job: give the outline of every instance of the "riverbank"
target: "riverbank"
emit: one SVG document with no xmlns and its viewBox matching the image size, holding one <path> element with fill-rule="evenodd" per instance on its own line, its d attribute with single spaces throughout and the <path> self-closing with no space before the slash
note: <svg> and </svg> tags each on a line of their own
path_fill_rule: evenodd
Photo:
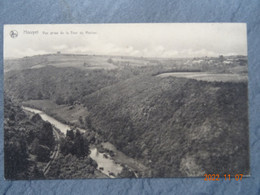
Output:
<svg viewBox="0 0 260 195">
<path fill-rule="evenodd" d="M 71 106 L 65 105 L 58 105 L 55 103 L 49 100 L 32 100 L 24 102 L 23 101 L 23 105 L 26 105 L 43 111 L 57 120 L 66 124 L 67 124 L 82 128 L 81 130 L 85 130 L 85 132 L 90 132 L 90 130 L 83 128 L 79 121 L 75 118 L 82 116 L 79 114 L 84 114 L 88 115 L 89 114 L 86 108 L 81 105 L 75 105 Z M 96 147 L 100 148 L 100 146 L 108 150 L 113 151 L 114 155 L 115 156 L 111 157 L 116 163 L 125 165 L 125 166 L 139 175 L 146 175 L 148 168 L 138 161 L 130 157 L 129 157 L 120 151 L 116 149 L 116 147 L 110 143 L 101 141 L 102 142 L 100 143 L 95 143 Z M 98 135 L 96 136 L 101 140 L 103 138 Z M 110 155 L 107 152 L 106 155 Z"/>
<path fill-rule="evenodd" d="M 105 149 L 113 152 L 113 158 L 115 161 L 115 162 L 120 164 L 127 165 L 127 167 L 131 170 L 133 170 L 136 176 L 136 177 L 145 176 L 148 170 L 148 168 L 146 167 L 141 163 L 134 159 L 127 156 L 122 152 L 116 149 L 116 147 L 112 144 L 108 142 L 104 142 L 100 145 Z"/>
<path fill-rule="evenodd" d="M 58 105 L 52 101 L 50 100 L 28 100 L 30 101 L 26 101 L 22 102 L 23 105 L 38 109 L 43 111 L 47 114 L 58 120 L 63 123 L 71 125 L 75 125 L 81 128 L 85 127 L 80 123 L 79 119 L 84 116 L 88 116 L 89 112 L 88 114 L 87 108 L 79 104 L 69 106 L 67 105 Z"/>
<path fill-rule="evenodd" d="M 119 175 L 124 167 L 134 172 L 136 177 L 141 176 L 139 175 L 144 175 L 144 173 L 147 169 L 145 166 L 138 162 L 136 160 L 129 157 L 122 153 L 121 151 L 117 150 L 115 146 L 108 142 L 101 142 L 101 143 L 97 145 L 93 145 L 92 144 L 90 157 L 98 163 L 98 170 L 107 176 L 113 178 Z M 63 124 L 59 121 L 49 116 L 43 111 L 28 108 L 24 107 L 26 111 L 30 110 L 31 112 L 38 113 L 46 120 L 50 122 L 64 134 L 66 134 L 67 129 L 71 129 L 69 125 Z M 107 150 L 112 151 L 114 155 L 112 156 L 105 152 L 101 152 L 101 153 L 96 149 L 101 147 L 100 146 Z M 36 105 L 34 105 L 30 106 L 35 108 L 35 107 L 39 108 L 40 102 L 38 102 L 42 100 L 39 100 Z M 89 130 L 80 129 L 83 133 L 88 131 Z M 28 106 L 28 102 L 24 104 Z M 57 113 L 53 114 L 57 116 Z M 34 103 L 37 101 L 33 101 Z M 54 107 L 51 108 L 55 108 L 55 105 Z M 123 167 L 120 166 L 122 165 Z"/>
<path fill-rule="evenodd" d="M 119 164 L 113 163 L 115 162 L 111 159 L 106 158 L 106 156 L 101 153 L 99 153 L 95 147 L 90 148 L 90 153 L 89 157 L 93 159 L 97 165 L 97 171 L 101 172 L 109 177 L 113 178 L 120 174 L 123 168 Z M 57 131 L 56 133 L 56 129 L 60 129 L 58 130 L 63 133 L 62 135 L 66 134 L 67 130 L 69 130 L 72 128 L 68 125 L 64 124 L 50 116 L 40 110 L 28 107 L 22 106 L 23 110 L 27 111 L 25 112 L 30 112 L 35 114 L 39 114 L 44 121 L 48 121 L 53 127 L 55 132 L 58 136 L 57 137 L 58 141 L 57 139 L 58 146 L 61 140 L 61 139 Z M 54 150 L 56 151 L 55 155 L 49 163 L 45 166 L 44 170 L 43 170 L 45 175 L 47 174 L 52 164 L 57 158 L 59 154 L 59 151 Z M 82 130 L 81 130 L 83 134 L 86 132 Z M 90 171 L 93 172 L 95 171 Z"/>
</svg>

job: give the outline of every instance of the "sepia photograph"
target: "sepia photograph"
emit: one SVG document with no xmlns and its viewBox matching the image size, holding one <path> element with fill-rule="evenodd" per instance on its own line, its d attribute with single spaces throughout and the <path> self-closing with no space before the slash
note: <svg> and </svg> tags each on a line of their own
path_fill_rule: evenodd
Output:
<svg viewBox="0 0 260 195">
<path fill-rule="evenodd" d="M 246 23 L 134 23 L 122 24 L 50 24 L 4 25 L 4 172 L 6 180 L 63 179 L 110 178 L 156 178 L 203 177 L 207 174 L 229 175 L 233 177 L 238 174 L 250 176 L 249 151 L 248 89 L 247 32 Z"/>
</svg>

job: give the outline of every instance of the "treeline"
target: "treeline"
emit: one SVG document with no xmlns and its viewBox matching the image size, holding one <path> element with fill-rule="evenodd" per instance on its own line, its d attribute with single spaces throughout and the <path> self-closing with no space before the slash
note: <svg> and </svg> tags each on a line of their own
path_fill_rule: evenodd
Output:
<svg viewBox="0 0 260 195">
<path fill-rule="evenodd" d="M 154 76 L 165 73 L 169 73 L 180 72 L 202 72 L 202 70 L 200 69 L 188 68 L 178 69 L 174 68 L 176 69 L 162 70 L 164 71 L 158 71 L 155 73 L 151 75 Z"/>
</svg>

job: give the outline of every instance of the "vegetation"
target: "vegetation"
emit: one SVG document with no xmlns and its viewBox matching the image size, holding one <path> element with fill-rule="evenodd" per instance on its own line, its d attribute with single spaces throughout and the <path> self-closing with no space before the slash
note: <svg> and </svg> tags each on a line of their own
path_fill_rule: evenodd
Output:
<svg viewBox="0 0 260 195">
<path fill-rule="evenodd" d="M 82 135 L 77 129 L 75 134 L 74 131 L 75 130 L 68 130 L 66 136 L 66 137 L 61 139 L 61 144 L 60 149 L 61 147 L 61 153 L 65 155 L 70 154 L 75 155 L 78 157 L 88 156 L 90 152 L 89 148 L 89 144 L 87 138 Z"/>
<path fill-rule="evenodd" d="M 22 109 L 9 99 L 5 97 L 5 147 L 4 145 L 5 153 L 5 179 L 42 179 L 46 177 L 43 173 L 43 168 L 46 163 L 50 161 L 50 155 L 55 145 L 55 140 L 53 136 L 53 130 L 51 124 L 42 120 L 39 114 L 34 115 L 29 119 Z M 93 142 L 94 137 L 91 133 L 83 135 L 77 130 L 72 130 L 67 132 L 66 137 L 61 139 L 60 144 L 60 148 L 61 152 L 56 160 L 52 164 L 50 170 L 47 175 L 47 178 L 72 178 L 95 177 L 99 177 L 101 174 L 96 172 L 97 164 L 88 156 L 90 152 L 89 147 L 89 142 Z"/>
<path fill-rule="evenodd" d="M 50 99 L 59 104 L 67 104 L 72 105 L 75 103 L 80 102 L 83 97 L 96 91 L 102 88 L 110 85 L 117 82 L 117 78 L 113 72 L 108 70 L 93 70 L 86 72 L 79 70 L 75 68 L 58 68 L 49 66 L 51 67 L 38 69 L 33 69 L 18 71 L 13 71 L 6 73 L 5 84 L 6 82 L 5 90 L 8 95 L 13 95 L 18 100 L 45 99 Z M 39 98 L 39 94 L 41 94 L 41 98 Z"/>
<path fill-rule="evenodd" d="M 73 129 L 67 131 L 65 139 L 62 137 L 60 141 L 60 147 L 61 153 L 57 159 L 53 163 L 48 174 L 48 178 L 60 179 L 77 178 L 94 178 L 99 177 L 100 173 L 96 171 L 98 164 L 88 156 L 90 152 L 89 147 L 89 142 L 88 137 L 79 132 L 78 130 Z"/>
<path fill-rule="evenodd" d="M 130 170 L 124 166 L 122 171 L 118 176 L 118 177 L 123 178 L 136 178 L 136 177 L 133 171 Z"/>
<path fill-rule="evenodd" d="M 97 166 L 97 163 L 87 156 L 79 158 L 76 156 L 71 154 L 65 155 L 61 154 L 53 163 L 47 175 L 48 178 L 53 179 L 65 179 L 86 178 L 92 178 L 105 177 L 105 176 L 101 174 L 96 170 Z"/>
<path fill-rule="evenodd" d="M 90 162 L 88 155 L 88 143 L 96 143 L 95 133 L 102 137 L 103 141 L 108 141 L 114 144 L 118 149 L 127 155 L 140 161 L 151 170 L 141 176 L 148 177 L 201 176 L 205 173 L 234 174 L 240 173 L 248 174 L 249 170 L 248 114 L 247 83 L 217 82 L 196 81 L 184 78 L 166 77 L 164 78 L 153 76 L 163 72 L 176 71 L 206 71 L 220 73 L 228 73 L 245 74 L 246 62 L 243 58 L 220 57 L 218 58 L 192 59 L 186 60 L 162 60 L 142 59 L 142 66 L 140 59 L 106 58 L 103 62 L 115 65 L 117 69 L 83 69 L 78 68 L 49 66 L 37 69 L 14 70 L 7 72 L 5 79 L 5 90 L 9 97 L 14 97 L 19 101 L 44 99 L 57 104 L 71 107 L 71 115 L 75 107 L 87 111 L 77 117 L 75 122 L 94 132 L 85 137 L 78 132 L 68 131 L 66 137 L 61 142 L 61 155 L 50 170 L 50 177 L 69 178 L 82 176 L 78 170 L 85 170 L 89 177 L 94 177 L 92 169 L 96 166 Z M 34 130 L 28 136 L 24 135 L 34 154 L 47 155 L 47 147 L 51 150 L 53 146 L 39 136 L 35 137 Z M 5 131 L 14 123 L 15 114 L 11 113 L 7 116 L 10 120 Z M 134 173 L 128 172 L 126 167 L 120 176 L 131 177 Z M 26 143 L 19 142 L 19 146 L 7 146 L 7 148 L 16 147 L 18 151 L 21 147 L 25 147 Z M 28 152 L 20 154 L 23 159 L 28 158 Z M 7 138 L 7 144 L 12 144 L 11 138 Z M 46 147 L 37 148 L 38 143 Z M 230 64 L 223 63 L 230 58 Z M 90 62 L 85 62 L 85 67 L 89 66 Z M 35 125 L 41 124 L 35 121 Z M 84 163 L 87 167 L 83 168 Z"/>
<path fill-rule="evenodd" d="M 247 174 L 248 160 L 248 137 L 247 92 L 247 85 L 244 83 L 210 83 L 202 81 L 195 81 L 179 78 L 170 78 L 143 77 L 129 80 L 102 90 L 97 93 L 92 94 L 85 99 L 85 104 L 91 113 L 92 125 L 101 130 L 101 135 L 106 138 L 126 154 L 130 156 L 141 160 L 153 170 L 151 176 L 163 177 L 178 176 L 201 175 L 205 172 L 209 173 L 214 171 L 223 174 L 227 171 L 232 174 L 242 170 Z M 190 168 L 188 161 L 195 163 Z"/>
<path fill-rule="evenodd" d="M 39 168 L 40 162 L 47 162 L 49 159 L 51 150 L 53 149 L 55 142 L 53 135 L 53 131 L 52 127 L 49 123 L 45 122 L 41 119 L 39 115 L 36 115 L 29 119 L 22 109 L 9 99 L 5 95 L 5 118 L 4 122 L 5 128 L 4 140 L 5 162 L 5 179 L 35 179 L 44 178 L 43 171 Z"/>
<path fill-rule="evenodd" d="M 156 76 L 160 74 L 166 73 L 181 72 L 202 72 L 202 70 L 200 69 L 193 69 L 189 68 L 188 70 L 188 68 L 184 69 L 179 69 L 173 68 L 175 69 L 171 69 L 163 71 L 158 71 L 157 73 L 153 74 L 152 75 L 152 76 Z"/>
</svg>

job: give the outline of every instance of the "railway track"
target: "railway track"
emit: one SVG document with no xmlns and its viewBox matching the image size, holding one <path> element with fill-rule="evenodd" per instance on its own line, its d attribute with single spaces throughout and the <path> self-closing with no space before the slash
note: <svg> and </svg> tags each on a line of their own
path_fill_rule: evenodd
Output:
<svg viewBox="0 0 260 195">
<path fill-rule="evenodd" d="M 60 143 L 59 145 L 60 136 L 56 129 L 55 128 L 54 126 L 53 129 L 53 130 L 56 143 L 57 143 L 54 149 L 54 151 L 50 158 L 51 159 L 44 168 L 43 171 L 44 175 L 46 176 L 50 169 L 52 163 L 58 158 L 60 150 Z"/>
</svg>

